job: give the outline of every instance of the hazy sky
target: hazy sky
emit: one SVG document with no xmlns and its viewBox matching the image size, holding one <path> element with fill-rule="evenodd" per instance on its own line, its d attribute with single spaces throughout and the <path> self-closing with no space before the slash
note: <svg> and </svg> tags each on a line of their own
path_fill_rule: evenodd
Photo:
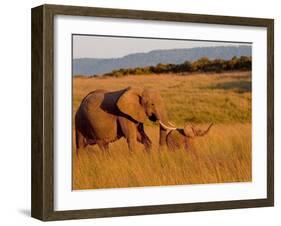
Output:
<svg viewBox="0 0 281 226">
<path fill-rule="evenodd" d="M 212 46 L 243 45 L 243 43 L 236 43 L 216 42 L 198 41 L 176 40 L 134 38 L 115 37 L 97 36 L 73 35 L 73 58 L 113 58 L 122 57 L 129 54 L 133 53 L 142 52 L 147 52 L 158 49 L 165 49 L 186 48 L 201 47 Z M 249 45 L 249 43 L 246 44 Z"/>
</svg>

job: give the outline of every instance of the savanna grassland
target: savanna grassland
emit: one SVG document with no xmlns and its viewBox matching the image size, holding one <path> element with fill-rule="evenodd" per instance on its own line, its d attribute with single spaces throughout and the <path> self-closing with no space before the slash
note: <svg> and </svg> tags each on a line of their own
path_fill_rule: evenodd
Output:
<svg viewBox="0 0 281 226">
<path fill-rule="evenodd" d="M 178 127 L 183 127 L 187 122 L 203 127 L 213 121 L 214 125 L 208 135 L 195 139 L 192 149 L 188 152 L 181 150 L 174 152 L 166 150 L 158 151 L 159 126 L 149 121 L 145 122 L 145 130 L 153 143 L 152 153 L 146 153 L 141 145 L 130 155 L 125 138 L 110 144 L 109 152 L 105 154 L 99 150 L 97 146 L 89 146 L 81 150 L 77 158 L 75 144 L 75 132 L 73 123 L 73 189 L 83 189 L 129 187 L 165 185 L 200 184 L 207 183 L 240 182 L 251 181 L 251 99 L 251 71 L 233 72 L 183 75 L 177 74 L 143 75 L 131 75 L 118 78 L 112 77 L 91 78 L 87 77 L 74 77 L 73 82 L 73 118 L 82 99 L 88 93 L 96 89 L 118 90 L 129 86 L 140 87 L 147 87 L 159 90 L 165 102 L 170 121 Z"/>
</svg>

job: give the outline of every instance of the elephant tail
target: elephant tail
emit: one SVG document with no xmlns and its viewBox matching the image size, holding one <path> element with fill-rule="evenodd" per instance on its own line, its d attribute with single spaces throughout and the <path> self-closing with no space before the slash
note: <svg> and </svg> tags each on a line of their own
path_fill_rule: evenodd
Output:
<svg viewBox="0 0 281 226">
<path fill-rule="evenodd" d="M 79 150 L 80 148 L 84 148 L 86 145 L 84 136 L 82 135 L 80 131 L 76 128 L 75 129 L 75 134 L 76 150 L 76 155 L 78 159 L 79 155 Z"/>
<path fill-rule="evenodd" d="M 78 158 L 79 150 L 79 139 L 78 135 L 79 137 L 79 133 L 76 127 L 75 132 L 75 137 L 76 141 L 75 139 L 76 143 L 76 155 Z"/>
</svg>

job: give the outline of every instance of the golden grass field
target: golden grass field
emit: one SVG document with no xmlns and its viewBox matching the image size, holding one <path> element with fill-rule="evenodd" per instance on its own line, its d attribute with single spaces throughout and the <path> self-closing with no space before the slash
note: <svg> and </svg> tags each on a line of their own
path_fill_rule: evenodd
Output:
<svg viewBox="0 0 281 226">
<path fill-rule="evenodd" d="M 170 121 L 180 127 L 189 122 L 203 126 L 214 121 L 214 126 L 206 136 L 195 139 L 193 149 L 188 152 L 181 150 L 174 152 L 166 150 L 158 151 L 159 128 L 157 124 L 148 121 L 144 124 L 146 132 L 153 142 L 153 148 L 151 153 L 146 153 L 141 146 L 130 155 L 125 138 L 110 144 L 110 151 L 105 154 L 100 151 L 97 146 L 89 146 L 79 152 L 79 157 L 76 156 L 74 123 L 73 127 L 73 189 L 117 188 L 126 187 L 193 184 L 214 183 L 239 182 L 251 181 L 252 176 L 251 137 L 251 72 L 228 72 L 217 74 L 195 74 L 187 76 L 177 75 L 140 75 L 117 78 L 85 78 L 77 77 L 73 79 L 73 118 L 83 97 L 92 90 L 99 89 L 118 90 L 129 86 L 154 88 L 160 91 L 161 95 L 165 101 Z"/>
</svg>

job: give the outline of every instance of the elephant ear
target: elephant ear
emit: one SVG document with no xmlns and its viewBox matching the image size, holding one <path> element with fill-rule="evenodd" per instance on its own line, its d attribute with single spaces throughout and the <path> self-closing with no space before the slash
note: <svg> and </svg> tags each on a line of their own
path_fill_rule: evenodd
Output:
<svg viewBox="0 0 281 226">
<path fill-rule="evenodd" d="M 187 125 L 184 127 L 184 131 L 183 129 L 185 136 L 186 136 L 190 138 L 193 138 L 195 136 L 194 131 L 191 125 Z"/>
<path fill-rule="evenodd" d="M 135 120 L 142 123 L 144 122 L 146 115 L 143 107 L 141 104 L 141 94 L 140 90 L 135 89 L 130 87 L 128 87 L 119 98 L 117 102 L 117 106 L 121 112 L 129 116 Z"/>
</svg>

